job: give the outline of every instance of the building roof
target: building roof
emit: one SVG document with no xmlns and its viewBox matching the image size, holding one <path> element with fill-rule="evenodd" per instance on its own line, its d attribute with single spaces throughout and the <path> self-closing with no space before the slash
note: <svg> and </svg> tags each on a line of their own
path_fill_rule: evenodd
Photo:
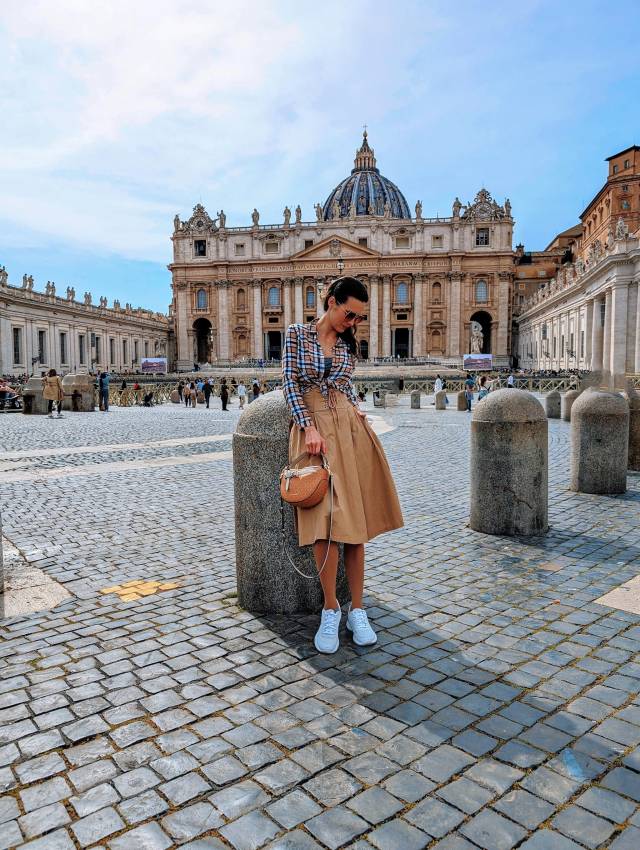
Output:
<svg viewBox="0 0 640 850">
<path fill-rule="evenodd" d="M 555 235 L 547 246 L 545 250 L 550 250 L 551 246 L 558 240 L 564 238 L 568 239 L 568 240 L 579 237 L 583 231 L 583 225 L 580 223 L 569 228 Z"/>
<path fill-rule="evenodd" d="M 329 195 L 323 206 L 323 217 L 325 221 L 331 220 L 335 217 L 344 218 L 350 216 L 350 210 L 354 208 L 356 216 L 384 215 L 386 205 L 392 218 L 401 219 L 410 219 L 411 215 L 405 197 L 396 185 L 382 175 L 377 167 L 373 149 L 369 146 L 367 134 L 365 129 L 361 146 L 357 151 L 352 172 Z M 333 208 L 337 202 L 339 209 Z"/>
<path fill-rule="evenodd" d="M 633 145 L 605 159 L 607 162 L 625 153 L 632 151 L 640 151 L 640 146 Z"/>
</svg>

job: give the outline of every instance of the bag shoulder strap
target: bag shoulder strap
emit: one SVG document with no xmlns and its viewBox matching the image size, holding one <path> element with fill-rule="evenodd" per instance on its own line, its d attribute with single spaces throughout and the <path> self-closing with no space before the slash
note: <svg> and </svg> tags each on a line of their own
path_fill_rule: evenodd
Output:
<svg viewBox="0 0 640 850">
<path fill-rule="evenodd" d="M 291 557 L 286 547 L 284 507 L 285 503 L 281 497 L 281 521 L 282 549 L 292 567 L 300 576 L 310 580 L 320 577 L 327 563 L 332 540 L 333 510 L 334 504 L 333 477 L 331 475 L 329 484 L 330 492 L 330 517 L 329 534 L 324 561 L 315 575 L 308 575 L 299 569 Z"/>
<path fill-rule="evenodd" d="M 301 453 L 292 461 L 288 465 L 288 467 L 293 467 L 297 465 L 303 458 L 307 457 L 311 457 L 307 451 Z M 323 467 L 328 468 L 328 461 L 325 454 L 320 454 L 321 459 Z"/>
</svg>

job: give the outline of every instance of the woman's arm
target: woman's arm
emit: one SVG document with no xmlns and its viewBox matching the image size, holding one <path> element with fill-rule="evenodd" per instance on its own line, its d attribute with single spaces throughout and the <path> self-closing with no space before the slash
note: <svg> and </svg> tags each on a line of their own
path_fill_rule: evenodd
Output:
<svg viewBox="0 0 640 850">
<path fill-rule="evenodd" d="M 287 330 L 282 361 L 283 393 L 295 423 L 300 429 L 304 429 L 312 425 L 312 420 L 304 404 L 299 383 L 299 373 L 297 361 L 298 349 L 298 339 L 295 327 L 291 325 Z"/>
</svg>

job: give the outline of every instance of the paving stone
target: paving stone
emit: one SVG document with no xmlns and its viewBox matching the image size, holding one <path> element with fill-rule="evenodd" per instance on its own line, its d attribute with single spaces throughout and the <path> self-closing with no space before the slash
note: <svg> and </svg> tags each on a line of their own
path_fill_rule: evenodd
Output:
<svg viewBox="0 0 640 850">
<path fill-rule="evenodd" d="M 290 830 L 307 820 L 321 813 L 322 809 L 307 795 L 297 788 L 266 808 L 268 814 L 284 828 Z"/>
<path fill-rule="evenodd" d="M 521 786 L 532 793 L 558 805 L 565 802 L 576 793 L 582 783 L 578 781 L 570 780 L 543 766 L 538 768 L 530 774 L 521 782 Z"/>
<path fill-rule="evenodd" d="M 426 796 L 430 791 L 436 787 L 435 783 L 429 780 L 412 770 L 407 769 L 393 774 L 384 781 L 383 785 L 392 794 L 400 799 L 411 803 L 416 802 Z"/>
<path fill-rule="evenodd" d="M 416 762 L 413 767 L 437 783 L 444 782 L 476 761 L 465 752 L 449 745 L 444 745 L 437 748 Z"/>
<path fill-rule="evenodd" d="M 579 806 L 616 823 L 624 823 L 633 813 L 636 807 L 634 803 L 611 791 L 601 788 L 591 787 L 574 801 Z"/>
<path fill-rule="evenodd" d="M 167 850 L 173 846 L 173 843 L 163 830 L 155 823 L 149 823 L 131 830 L 108 842 L 109 850 Z"/>
<path fill-rule="evenodd" d="M 640 830 L 633 826 L 627 826 L 615 839 L 609 846 L 609 850 L 636 850 L 640 845 Z"/>
<path fill-rule="evenodd" d="M 87 847 L 114 833 L 119 831 L 125 828 L 125 824 L 114 809 L 111 807 L 107 807 L 81 819 L 74 822 L 71 827 L 74 834 L 81 847 Z"/>
<path fill-rule="evenodd" d="M 76 846 L 66 830 L 60 830 L 50 833 L 43 837 L 30 842 L 24 846 L 26 850 L 76 850 Z"/>
<path fill-rule="evenodd" d="M 113 779 L 113 783 L 120 796 L 124 798 L 135 796 L 159 784 L 161 779 L 152 771 L 146 767 L 141 767 L 117 776 Z"/>
<path fill-rule="evenodd" d="M 221 786 L 240 778 L 248 772 L 246 766 L 232 756 L 228 756 L 218 760 L 203 768 L 203 773 L 216 785 Z"/>
<path fill-rule="evenodd" d="M 552 821 L 552 825 L 555 829 L 568 837 L 584 844 L 591 848 L 595 848 L 607 840 L 615 828 L 613 824 L 575 805 L 571 805 L 560 812 Z"/>
<path fill-rule="evenodd" d="M 68 824 L 71 819 L 63 804 L 59 803 L 55 803 L 32 812 L 19 818 L 18 822 L 23 834 L 27 838 L 31 838 L 39 835 L 46 831 L 49 831 Z M 2 830 L 0 830 L 0 835 L 2 835 Z"/>
<path fill-rule="evenodd" d="M 0 846 L 1 850 L 12 850 L 20 843 L 22 843 L 22 833 L 16 821 L 8 821 L 3 824 L 0 833 Z"/>
<path fill-rule="evenodd" d="M 280 831 L 280 827 L 269 818 L 257 811 L 252 811 L 229 824 L 220 828 L 221 835 L 237 850 L 257 850 L 262 847 Z"/>
<path fill-rule="evenodd" d="M 376 787 L 367 789 L 367 790 L 349 800 L 346 806 L 371 824 L 377 824 L 389 818 L 404 808 L 404 804 L 383 789 Z"/>
<path fill-rule="evenodd" d="M 355 795 L 363 786 L 351 776 L 340 769 L 332 769 L 321 774 L 304 783 L 303 787 L 322 804 L 329 808 L 333 807 Z"/>
<path fill-rule="evenodd" d="M 381 850 L 397 850 L 401 848 L 405 850 L 424 850 L 431 842 L 431 837 L 402 819 L 402 817 L 388 822 L 378 827 L 367 836 L 370 843 Z"/>
<path fill-rule="evenodd" d="M 435 838 L 440 838 L 456 828 L 464 819 L 463 814 L 445 803 L 432 797 L 428 797 L 417 805 L 406 814 L 406 819 L 423 831 Z"/>
<path fill-rule="evenodd" d="M 640 803 L 640 776 L 634 772 L 624 768 L 617 768 L 612 771 L 603 779 L 601 784 L 610 790 L 615 791 Z"/>
<path fill-rule="evenodd" d="M 77 791 L 81 793 L 96 785 L 104 782 L 110 780 L 117 775 L 118 770 L 111 760 L 104 759 L 97 762 L 89 764 L 75 770 L 69 772 L 68 776 Z"/>
<path fill-rule="evenodd" d="M 162 828 L 176 840 L 180 842 L 194 838 L 206 832 L 219 828 L 224 821 L 212 805 L 205 802 L 199 802 L 164 817 L 161 821 Z"/>
<path fill-rule="evenodd" d="M 524 790 L 516 790 L 509 792 L 499 800 L 493 803 L 493 807 L 527 829 L 534 830 L 544 821 L 548 819 L 554 811 L 555 806 Z"/>
<path fill-rule="evenodd" d="M 27 813 L 44 807 L 50 804 L 58 802 L 73 795 L 68 784 L 62 777 L 56 777 L 33 787 L 25 789 L 20 791 L 20 795 L 24 808 Z"/>
<path fill-rule="evenodd" d="M 473 814 L 484 806 L 495 796 L 495 792 L 489 791 L 476 783 L 464 777 L 463 777 L 442 787 L 436 792 L 438 797 L 455 806 L 467 814 Z"/>
<path fill-rule="evenodd" d="M 147 792 L 123 801 L 118 804 L 117 808 L 120 814 L 130 826 L 163 813 L 168 809 L 168 804 L 154 791 L 147 791 Z"/>
<path fill-rule="evenodd" d="M 498 814 L 489 810 L 483 810 L 460 828 L 460 832 L 484 850 L 510 850 L 520 842 L 526 835 L 526 830 L 515 824 Z"/>
<path fill-rule="evenodd" d="M 321 850 L 321 845 L 316 842 L 309 834 L 295 829 L 294 831 L 282 836 L 269 844 L 266 850 Z M 208 848 L 193 848 L 193 850 L 208 850 Z"/>
<path fill-rule="evenodd" d="M 299 765 L 289 759 L 285 759 L 270 766 L 256 774 L 253 778 L 270 791 L 278 794 L 304 781 L 309 777 L 309 773 Z"/>
<path fill-rule="evenodd" d="M 175 807 L 211 790 L 211 786 L 199 775 L 195 773 L 189 773 L 169 781 L 159 786 L 159 790 Z"/>
<path fill-rule="evenodd" d="M 155 759 L 149 763 L 149 767 L 154 771 L 167 780 L 175 778 L 198 767 L 200 763 L 191 755 L 183 751 L 179 751 L 171 755 Z"/>
<path fill-rule="evenodd" d="M 519 846 L 518 850 L 581 850 L 581 846 L 552 830 L 544 829 L 539 831 L 532 837 Z"/>
<path fill-rule="evenodd" d="M 344 845 L 369 829 L 369 824 L 364 820 L 342 806 L 336 806 L 330 810 L 314 817 L 307 821 L 305 826 L 321 843 L 334 850 Z"/>
<path fill-rule="evenodd" d="M 21 782 L 26 784 L 47 778 L 63 771 L 66 767 L 64 762 L 59 755 L 52 753 L 18 764 L 15 769 Z"/>
<path fill-rule="evenodd" d="M 213 794 L 209 798 L 210 802 L 228 819 L 232 820 L 256 808 L 262 808 L 271 800 L 270 796 L 257 784 L 251 780 L 247 780 L 226 788 Z M 303 793 L 297 792 L 302 799 L 307 799 Z"/>
<path fill-rule="evenodd" d="M 105 782 L 90 789 L 84 793 L 70 798 L 70 802 L 79 816 L 82 817 L 100 809 L 107 807 L 116 802 L 120 799 L 119 795 L 113 787 Z"/>
<path fill-rule="evenodd" d="M 0 823 L 4 823 L 18 817 L 21 812 L 16 800 L 12 797 L 6 796 L 0 799 Z"/>
</svg>

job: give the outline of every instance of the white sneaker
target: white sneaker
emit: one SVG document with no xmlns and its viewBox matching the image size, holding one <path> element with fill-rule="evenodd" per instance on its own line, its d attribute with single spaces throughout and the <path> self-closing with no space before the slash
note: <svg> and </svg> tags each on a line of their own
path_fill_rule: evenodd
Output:
<svg viewBox="0 0 640 850">
<path fill-rule="evenodd" d="M 339 629 L 342 612 L 340 608 L 336 610 L 330 609 L 323 609 L 320 624 L 314 638 L 314 645 L 319 652 L 327 654 L 333 654 L 339 649 Z"/>
<path fill-rule="evenodd" d="M 48 414 L 48 418 L 53 418 L 51 419 L 55 418 L 55 417 L 53 413 L 49 413 L 51 414 Z"/>
<path fill-rule="evenodd" d="M 62 413 L 58 413 L 57 416 L 57 418 L 64 418 Z"/>
<path fill-rule="evenodd" d="M 360 646 L 374 645 L 377 641 L 377 636 L 370 624 L 365 610 L 361 608 L 352 609 L 350 605 L 347 618 L 347 629 L 353 633 L 353 639 L 356 644 Z"/>
</svg>

